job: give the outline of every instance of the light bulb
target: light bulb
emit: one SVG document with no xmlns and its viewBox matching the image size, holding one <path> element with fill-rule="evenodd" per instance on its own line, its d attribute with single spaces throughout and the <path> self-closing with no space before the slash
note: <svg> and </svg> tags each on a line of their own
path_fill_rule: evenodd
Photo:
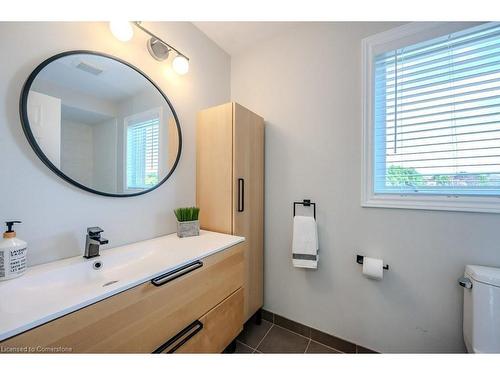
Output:
<svg viewBox="0 0 500 375">
<path fill-rule="evenodd" d="M 113 35 L 119 40 L 123 42 L 129 41 L 133 36 L 133 28 L 130 22 L 126 21 L 111 21 L 109 24 L 110 29 Z"/>
<path fill-rule="evenodd" d="M 179 75 L 183 75 L 187 73 L 189 69 L 189 62 L 187 58 L 181 55 L 177 55 L 174 59 L 172 63 L 173 70 Z"/>
</svg>

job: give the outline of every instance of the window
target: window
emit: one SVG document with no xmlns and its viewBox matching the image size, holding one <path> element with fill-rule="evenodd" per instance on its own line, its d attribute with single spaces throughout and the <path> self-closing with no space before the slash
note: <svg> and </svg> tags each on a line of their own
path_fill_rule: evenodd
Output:
<svg viewBox="0 0 500 375">
<path fill-rule="evenodd" d="M 365 139 L 363 204 L 369 206 L 500 212 L 500 24 L 495 22 L 465 27 L 454 23 L 413 24 L 406 28 L 407 35 L 402 37 L 400 33 L 384 33 L 382 43 L 368 39 L 364 41 L 365 77 L 364 135 Z M 419 35 L 433 35 L 440 35 L 419 41 Z M 459 29 L 444 33 L 447 27 Z"/>
<path fill-rule="evenodd" d="M 150 111 L 130 116 L 125 119 L 126 145 L 126 153 L 125 157 L 126 163 L 125 171 L 126 175 L 125 181 L 127 190 L 151 188 L 159 183 L 159 152 L 160 112 L 157 110 Z"/>
</svg>

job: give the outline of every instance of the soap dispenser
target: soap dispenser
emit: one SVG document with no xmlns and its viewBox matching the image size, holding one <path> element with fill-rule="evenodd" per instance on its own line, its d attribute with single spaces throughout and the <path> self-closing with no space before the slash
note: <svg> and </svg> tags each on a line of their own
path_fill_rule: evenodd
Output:
<svg viewBox="0 0 500 375">
<path fill-rule="evenodd" d="M 6 221 L 7 231 L 3 233 L 3 238 L 0 242 L 0 281 L 14 278 L 22 275 L 26 271 L 27 263 L 26 259 L 27 253 L 27 243 L 24 241 L 16 237 L 16 232 L 12 229 L 15 224 L 21 223 L 21 221 Z"/>
</svg>

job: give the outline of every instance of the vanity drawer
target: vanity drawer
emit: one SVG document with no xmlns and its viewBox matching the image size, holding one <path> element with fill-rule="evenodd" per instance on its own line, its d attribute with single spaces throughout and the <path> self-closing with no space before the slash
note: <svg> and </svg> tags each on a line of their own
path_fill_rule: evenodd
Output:
<svg viewBox="0 0 500 375">
<path fill-rule="evenodd" d="M 189 325 L 156 351 L 163 353 L 221 353 L 236 337 L 241 331 L 243 327 L 243 289 L 240 288 L 202 317 Z"/>
<path fill-rule="evenodd" d="M 60 347 L 71 348 L 72 353 L 151 353 L 185 327 L 206 313 L 237 290 L 243 286 L 243 244 L 239 244 L 203 259 L 203 266 L 163 284 L 155 287 L 152 282 L 147 282 L 26 332 L 1 342 L 0 347 L 36 347 L 55 348 Z"/>
</svg>

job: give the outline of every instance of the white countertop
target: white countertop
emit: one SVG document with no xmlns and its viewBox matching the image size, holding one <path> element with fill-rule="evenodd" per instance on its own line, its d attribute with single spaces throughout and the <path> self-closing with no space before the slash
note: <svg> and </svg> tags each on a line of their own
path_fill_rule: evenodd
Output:
<svg viewBox="0 0 500 375">
<path fill-rule="evenodd" d="M 243 237 L 205 231 L 200 231 L 200 236 L 180 238 L 173 234 L 101 251 L 101 256 L 87 260 L 80 256 L 61 260 L 28 268 L 24 275 L 15 279 L 0 281 L 0 341 L 82 308 L 145 282 L 181 266 L 206 257 L 244 241 Z M 98 260 L 104 264 L 100 270 L 93 270 L 93 263 Z"/>
</svg>

